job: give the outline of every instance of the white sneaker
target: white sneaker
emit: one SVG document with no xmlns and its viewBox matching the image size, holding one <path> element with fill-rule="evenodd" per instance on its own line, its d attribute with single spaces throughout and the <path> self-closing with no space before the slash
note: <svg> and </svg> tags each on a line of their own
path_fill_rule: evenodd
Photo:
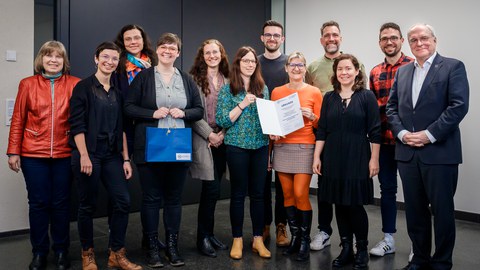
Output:
<svg viewBox="0 0 480 270">
<path fill-rule="evenodd" d="M 322 231 L 320 231 L 313 237 L 311 242 L 310 245 L 310 249 L 313 250 L 321 250 L 326 247 L 330 245 L 330 237 L 326 232 Z"/>
<path fill-rule="evenodd" d="M 386 239 L 383 239 L 375 245 L 370 251 L 370 254 L 376 256 L 380 256 L 380 257 L 385 255 L 395 253 L 395 247 L 394 242 L 390 242 L 385 240 Z"/>
</svg>

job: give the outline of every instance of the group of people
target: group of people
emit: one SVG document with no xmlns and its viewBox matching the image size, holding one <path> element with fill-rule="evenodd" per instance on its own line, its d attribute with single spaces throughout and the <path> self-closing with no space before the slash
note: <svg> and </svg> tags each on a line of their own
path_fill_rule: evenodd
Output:
<svg viewBox="0 0 480 270">
<path fill-rule="evenodd" d="M 21 80 L 12 119 L 7 153 L 10 168 L 17 173 L 21 168 L 27 185 L 33 258 L 29 269 L 46 269 L 51 235 L 57 269 L 69 269 L 69 206 L 72 175 L 76 182 L 79 200 L 78 229 L 82 252 L 82 269 L 93 270 L 98 269 L 95 259 L 92 218 L 97 206 L 98 186 L 101 181 L 109 194 L 109 250 L 108 267 L 122 269 L 143 269 L 126 257 L 125 240 L 130 204 L 128 181 L 136 169 L 142 188 L 141 220 L 142 224 L 142 246 L 146 251 L 146 265 L 155 268 L 164 266 L 163 248 L 171 266 L 185 265 L 178 248 L 182 209 L 181 196 L 187 175 L 202 180 L 197 225 L 197 250 L 204 255 L 216 258 L 218 250 L 228 250 L 229 246 L 214 235 L 216 203 L 220 196 L 220 186 L 228 167 L 230 186 L 230 221 L 233 233 L 229 256 L 237 260 L 243 257 L 243 231 L 245 199 L 249 195 L 253 238 L 251 250 L 263 258 L 272 257 L 264 242 L 270 238 L 270 224 L 275 221 L 276 246 L 284 247 L 283 254 L 301 262 L 309 259 L 310 250 L 319 250 L 330 245 L 334 204 L 342 251 L 331 263 L 336 269 L 353 263 L 353 269 L 368 269 L 369 255 L 382 256 L 395 252 L 397 169 L 400 173 L 404 191 L 408 233 L 412 241 L 412 257 L 405 269 L 451 269 L 455 232 L 453 197 L 456 189 L 461 152 L 459 124 L 468 111 L 468 83 L 463 62 L 440 56 L 436 50 L 436 35 L 431 25 L 418 24 L 409 29 L 407 37 L 414 59 L 403 54 L 401 50 L 404 39 L 397 23 L 386 23 L 380 27 L 379 45 L 386 59 L 370 71 L 369 90 L 364 66 L 355 56 L 340 51 L 342 36 L 337 21 L 323 23 L 320 40 L 326 55 L 308 65 L 301 51 L 285 55 L 280 49 L 285 39 L 283 25 L 270 19 L 263 26 L 260 38 L 266 50 L 259 56 L 251 46 L 240 47 L 230 63 L 222 43 L 215 39 L 205 40 L 199 47 L 189 74 L 175 67 L 174 62 L 181 55 L 181 39 L 173 33 L 162 34 L 153 49 L 145 31 L 139 25 L 128 25 L 122 28 L 115 41 L 101 43 L 94 52 L 95 73 L 83 81 L 68 74 L 70 66 L 65 48 L 59 41 L 49 41 L 43 45 L 35 60 L 35 75 Z M 147 128 L 192 128 L 192 162 L 150 162 L 145 158 Z M 276 100 L 297 93 L 305 126 L 285 136 L 263 134 L 256 105 L 256 98 Z M 368 252 L 368 218 L 364 205 L 373 203 L 373 179 L 377 174 L 380 183 L 383 239 Z M 318 231 L 310 240 L 313 212 L 309 197 L 310 182 L 313 174 L 318 174 Z M 431 255 L 431 215 L 434 215 L 435 253 Z M 159 216 L 163 206 L 164 238 L 159 235 Z M 275 186 L 275 210 L 272 209 L 272 179 Z M 286 230 L 287 223 L 291 235 L 290 240 Z"/>
</svg>

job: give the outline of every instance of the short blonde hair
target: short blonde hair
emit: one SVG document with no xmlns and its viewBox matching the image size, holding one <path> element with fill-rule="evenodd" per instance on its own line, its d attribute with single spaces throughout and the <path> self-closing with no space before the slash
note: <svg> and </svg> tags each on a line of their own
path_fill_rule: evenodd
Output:
<svg viewBox="0 0 480 270">
<path fill-rule="evenodd" d="M 48 41 L 42 45 L 34 61 L 34 69 L 36 73 L 41 73 L 44 71 L 43 62 L 43 57 L 52 53 L 52 52 L 56 52 L 60 54 L 64 60 L 63 63 L 62 73 L 66 73 L 70 71 L 70 65 L 66 50 L 64 46 L 61 42 L 53 40 L 54 41 Z"/>
<path fill-rule="evenodd" d="M 287 66 L 289 65 L 292 59 L 300 59 L 305 65 L 307 64 L 306 61 L 305 57 L 301 52 L 297 51 L 296 51 L 287 56 L 287 60 L 285 64 Z"/>
</svg>

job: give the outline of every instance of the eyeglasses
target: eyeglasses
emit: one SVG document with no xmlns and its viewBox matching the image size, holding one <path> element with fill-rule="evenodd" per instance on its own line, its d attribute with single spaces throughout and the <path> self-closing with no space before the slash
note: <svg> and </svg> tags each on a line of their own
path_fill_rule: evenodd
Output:
<svg viewBox="0 0 480 270">
<path fill-rule="evenodd" d="M 389 41 L 393 42 L 397 42 L 400 38 L 397 36 L 392 36 L 390 37 L 384 37 L 380 38 L 380 42 L 385 43 L 387 43 Z"/>
<path fill-rule="evenodd" d="M 142 40 L 142 36 L 133 36 L 135 37 L 130 37 L 124 38 L 124 42 L 129 42 Z"/>
<path fill-rule="evenodd" d="M 413 38 L 409 39 L 409 44 L 414 45 L 418 43 L 418 41 L 421 41 L 421 43 L 425 43 L 429 42 L 431 37 L 429 36 L 422 36 L 418 38 Z"/>
<path fill-rule="evenodd" d="M 303 63 L 289 63 L 288 66 L 293 69 L 298 68 L 298 69 L 302 69 L 305 68 L 305 64 Z"/>
<path fill-rule="evenodd" d="M 241 59 L 240 61 L 245 64 L 252 64 L 256 65 L 257 61 L 256 60 L 246 59 Z"/>
<path fill-rule="evenodd" d="M 282 36 L 283 35 L 278 34 L 264 33 L 263 35 L 267 40 L 272 38 L 272 36 L 275 40 L 279 40 Z"/>
<path fill-rule="evenodd" d="M 160 50 L 165 51 L 177 52 L 178 50 L 178 49 L 175 45 L 171 46 L 161 45 L 159 47 Z"/>
<path fill-rule="evenodd" d="M 108 55 L 102 54 L 104 55 L 100 55 L 99 57 L 108 62 L 108 61 L 112 60 L 114 62 L 118 62 L 119 60 L 119 58 L 117 57 L 111 57 Z"/>
</svg>

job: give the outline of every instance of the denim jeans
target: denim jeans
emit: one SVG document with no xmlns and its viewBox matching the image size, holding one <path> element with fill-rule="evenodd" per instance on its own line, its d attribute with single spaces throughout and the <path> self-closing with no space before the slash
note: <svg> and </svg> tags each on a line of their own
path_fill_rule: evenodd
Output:
<svg viewBox="0 0 480 270">
<path fill-rule="evenodd" d="M 380 169 L 378 177 L 380 183 L 381 197 L 381 203 L 382 229 L 383 233 L 396 233 L 396 220 L 397 208 L 396 204 L 397 182 L 397 163 L 395 159 L 395 145 L 386 145 L 382 144 L 380 148 L 379 161 Z"/>
<path fill-rule="evenodd" d="M 217 148 L 211 147 L 214 164 L 214 180 L 210 181 L 206 180 L 202 181 L 202 189 L 199 204 L 197 226 L 197 239 L 200 240 L 207 236 L 213 236 L 214 232 L 215 210 L 217 201 L 220 197 L 221 185 L 221 181 L 226 168 L 226 148 L 224 143 Z"/>
<path fill-rule="evenodd" d="M 30 237 L 33 254 L 47 255 L 49 250 L 49 224 L 50 226 L 50 233 L 53 243 L 52 248 L 56 253 L 63 252 L 67 252 L 69 247 L 70 195 L 72 177 L 70 163 L 70 157 L 66 158 L 41 158 L 21 157 L 21 166 L 25 179 L 28 196 L 29 211 Z"/>
<path fill-rule="evenodd" d="M 163 202 L 164 209 L 163 214 L 164 227 L 167 234 L 178 234 L 180 225 L 182 210 L 182 194 L 189 163 L 162 162 L 160 163 L 155 163 L 137 164 L 142 190 L 142 195 L 141 218 L 144 233 L 150 237 L 158 234 L 159 216 L 159 212 Z"/>
<path fill-rule="evenodd" d="M 233 146 L 227 145 L 227 161 L 230 172 L 231 191 L 230 214 L 230 218 L 233 237 L 243 237 L 244 205 L 245 198 L 248 193 L 250 200 L 250 215 L 252 220 L 253 236 L 261 236 L 263 231 L 264 223 L 264 199 L 265 179 L 267 171 L 268 155 L 268 145 L 257 149 L 245 149 Z"/>
<path fill-rule="evenodd" d="M 90 159 L 93 167 L 92 174 L 89 176 L 80 172 L 80 156 L 78 150 L 72 151 L 72 168 L 77 184 L 79 200 L 78 219 L 78 229 L 81 243 L 83 250 L 94 247 L 93 238 L 93 221 L 92 217 L 96 210 L 99 185 L 102 182 L 108 193 L 112 206 L 112 211 L 110 221 L 110 247 L 114 252 L 125 246 L 125 236 L 128 223 L 128 219 L 130 207 L 130 196 L 128 188 L 128 182 L 125 178 L 123 167 L 123 161 L 122 156 L 118 153 L 107 153 L 94 155 L 90 155 Z"/>
</svg>

